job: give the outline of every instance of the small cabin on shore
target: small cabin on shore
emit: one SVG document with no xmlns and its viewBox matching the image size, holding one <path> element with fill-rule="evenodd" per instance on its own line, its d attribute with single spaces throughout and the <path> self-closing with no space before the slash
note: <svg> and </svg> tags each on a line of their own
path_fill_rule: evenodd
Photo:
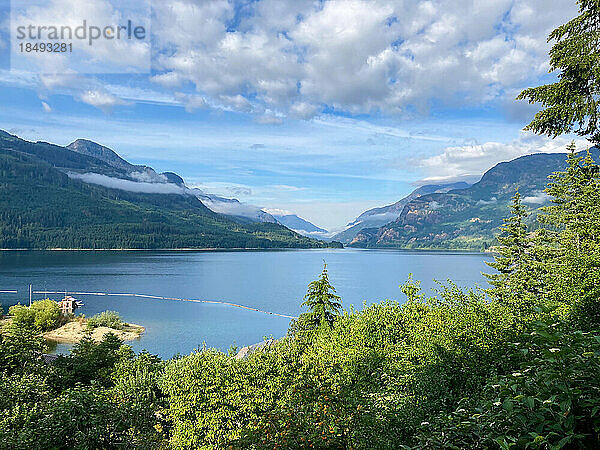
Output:
<svg viewBox="0 0 600 450">
<path fill-rule="evenodd" d="M 59 306 L 60 310 L 63 315 L 68 315 L 73 313 L 77 309 L 81 306 L 83 306 L 83 304 L 73 297 L 67 295 L 61 300 L 57 302 Z"/>
</svg>

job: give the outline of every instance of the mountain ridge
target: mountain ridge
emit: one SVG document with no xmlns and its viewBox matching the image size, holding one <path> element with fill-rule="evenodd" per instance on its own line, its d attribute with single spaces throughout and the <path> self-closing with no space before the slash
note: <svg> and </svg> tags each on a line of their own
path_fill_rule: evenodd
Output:
<svg viewBox="0 0 600 450">
<path fill-rule="evenodd" d="M 364 229 L 350 242 L 350 246 L 371 248 L 375 247 L 460 249 L 471 250 L 485 250 L 494 244 L 496 234 L 505 217 L 509 214 L 508 206 L 518 187 L 524 201 L 531 209 L 530 221 L 534 219 L 540 206 L 550 203 L 544 192 L 550 173 L 566 168 L 566 153 L 538 153 L 521 157 L 508 161 L 499 163 L 484 173 L 479 181 L 467 189 L 450 191 L 446 193 L 434 193 L 421 196 L 408 202 L 397 219 L 381 227 Z M 590 149 L 596 160 L 600 159 L 600 150 L 594 147 Z M 586 151 L 577 153 L 583 155 Z"/>
<path fill-rule="evenodd" d="M 283 214 L 285 215 L 277 214 L 273 214 L 273 217 L 281 224 L 297 232 L 314 233 L 327 233 L 327 230 L 317 226 L 307 220 L 302 218 L 295 214 Z"/>
<path fill-rule="evenodd" d="M 345 243 L 350 243 L 359 232 L 366 228 L 379 227 L 397 218 L 401 213 L 405 205 L 413 199 L 426 194 L 440 191 L 464 188 L 472 186 L 465 182 L 453 182 L 452 183 L 425 185 L 418 187 L 409 194 L 398 201 L 392 204 L 386 206 L 373 208 L 364 212 L 353 221 L 348 224 L 346 229 L 334 235 L 332 239 Z"/>
<path fill-rule="evenodd" d="M 95 168 L 100 173 L 124 172 L 93 156 L 82 155 L 64 147 L 42 142 L 29 142 L 5 132 L 0 134 L 0 248 L 27 248 L 38 249 L 61 248 L 132 248 L 146 249 L 169 248 L 285 248 L 294 247 L 307 248 L 337 246 L 301 236 L 276 223 L 240 223 L 212 211 L 193 195 L 141 193 L 109 188 L 84 182 L 68 175 L 69 169 L 85 172 Z"/>
</svg>

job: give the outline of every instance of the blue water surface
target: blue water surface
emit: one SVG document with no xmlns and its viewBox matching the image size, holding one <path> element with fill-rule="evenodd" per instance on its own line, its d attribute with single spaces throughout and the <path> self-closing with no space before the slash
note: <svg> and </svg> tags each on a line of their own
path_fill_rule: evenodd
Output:
<svg viewBox="0 0 600 450">
<path fill-rule="evenodd" d="M 484 262 L 492 259 L 490 255 L 475 253 L 386 250 L 326 249 L 322 250 L 176 252 L 120 251 L 18 251 L 0 252 L 0 290 L 18 289 L 18 294 L 0 294 L 0 300 L 5 310 L 11 305 L 28 301 L 28 285 L 32 283 L 34 290 L 137 293 L 171 297 L 228 301 L 278 313 L 295 316 L 302 312 L 300 305 L 308 283 L 318 277 L 326 260 L 332 284 L 336 287 L 345 308 L 362 308 L 363 304 L 389 299 L 406 301 L 398 286 L 412 273 L 429 292 L 435 285 L 434 280 L 451 279 L 461 287 L 486 286 L 482 272 L 488 269 Z M 240 347 L 258 342 L 267 337 L 282 337 L 287 330 L 289 319 L 222 305 L 193 303 L 125 297 L 76 296 L 86 305 L 77 312 L 90 316 L 104 310 L 117 310 L 126 321 L 143 325 L 147 329 L 142 338 L 129 344 L 137 351 L 144 349 L 166 358 L 179 354 L 186 354 L 204 345 L 227 351 L 232 345 Z M 57 351 L 65 351 L 66 346 L 59 346 Z M 57 300 L 60 295 L 50 295 Z"/>
</svg>

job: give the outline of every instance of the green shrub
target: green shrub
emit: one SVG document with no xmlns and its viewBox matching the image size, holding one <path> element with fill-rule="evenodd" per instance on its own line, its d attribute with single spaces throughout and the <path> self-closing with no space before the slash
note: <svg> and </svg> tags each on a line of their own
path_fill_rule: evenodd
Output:
<svg viewBox="0 0 600 450">
<path fill-rule="evenodd" d="M 32 327 L 34 326 L 43 331 L 51 330 L 57 327 L 60 323 L 61 315 L 59 307 L 57 303 L 49 299 L 32 302 L 31 308 L 21 305 L 15 305 L 9 308 L 9 313 L 12 317 L 14 323 L 23 326 Z"/>
<path fill-rule="evenodd" d="M 42 330 L 45 331 L 51 330 L 57 327 L 60 323 L 61 315 L 59 307 L 55 301 L 48 299 L 39 301 L 35 301 L 30 308 L 33 312 L 35 316 L 35 325 Z"/>
<path fill-rule="evenodd" d="M 19 304 L 9 307 L 9 314 L 12 318 L 13 323 L 18 326 L 29 327 L 35 327 L 35 315 L 33 311 L 29 307 Z"/>
<path fill-rule="evenodd" d="M 19 374 L 37 372 L 41 364 L 39 355 L 46 350 L 45 342 L 36 329 L 29 326 L 22 326 L 14 321 L 11 325 L 2 330 L 0 334 L 0 380 L 4 376 L 16 373 Z M 4 396 L 0 391 L 0 397 Z"/>
<path fill-rule="evenodd" d="M 118 312 L 112 311 L 105 311 L 90 317 L 87 321 L 87 327 L 91 329 L 99 327 L 106 327 L 118 330 L 121 330 L 127 323 L 123 322 Z"/>
<path fill-rule="evenodd" d="M 513 344 L 514 352 L 520 354 L 522 359 L 520 366 L 513 371 L 489 381 L 479 402 L 465 399 L 455 411 L 422 424 L 418 435 L 420 443 L 416 448 L 533 448 L 600 448 L 600 353 L 600 333 L 573 331 L 568 324 L 541 321 L 533 324 L 534 331 Z"/>
</svg>

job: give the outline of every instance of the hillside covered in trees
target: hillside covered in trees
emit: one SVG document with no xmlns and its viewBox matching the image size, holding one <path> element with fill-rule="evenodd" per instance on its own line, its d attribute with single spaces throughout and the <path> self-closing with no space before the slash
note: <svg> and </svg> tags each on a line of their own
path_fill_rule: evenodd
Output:
<svg viewBox="0 0 600 450">
<path fill-rule="evenodd" d="M 46 143 L 31 143 L 0 131 L 0 248 L 75 248 L 98 249 L 129 248 L 149 249 L 166 248 L 271 248 L 339 246 L 304 237 L 280 225 L 272 223 L 240 223 L 229 217 L 212 212 L 198 199 L 192 195 L 138 193 L 92 185 L 70 177 L 61 169 L 88 170 L 114 175 L 116 168 L 99 159 Z"/>
<path fill-rule="evenodd" d="M 550 199 L 544 192 L 548 176 L 566 167 L 564 154 L 547 154 L 540 153 L 521 157 L 510 161 L 500 163 L 486 172 L 478 182 L 465 188 L 451 190 L 444 192 L 426 193 L 411 199 L 403 205 L 395 220 L 378 227 L 367 227 L 358 232 L 348 244 L 353 247 L 374 248 L 444 249 L 485 250 L 493 246 L 503 218 L 509 211 L 507 206 L 516 189 L 520 191 L 523 201 L 533 211 L 528 220 L 529 225 L 535 225 L 535 218 L 540 208 L 549 204 Z M 600 161 L 600 148 L 593 147 L 589 150 L 596 161 Z M 587 151 L 581 151 L 578 156 L 585 156 Z"/>
</svg>

